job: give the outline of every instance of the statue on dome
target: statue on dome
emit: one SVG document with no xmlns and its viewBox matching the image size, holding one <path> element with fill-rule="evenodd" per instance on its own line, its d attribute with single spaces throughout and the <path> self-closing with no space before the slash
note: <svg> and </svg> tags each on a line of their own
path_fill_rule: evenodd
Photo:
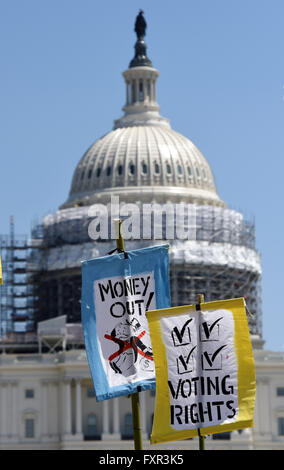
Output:
<svg viewBox="0 0 284 470">
<path fill-rule="evenodd" d="M 141 8 L 136 18 L 134 30 L 137 36 L 137 40 L 135 44 L 135 56 L 130 63 L 129 66 L 131 69 L 132 67 L 145 66 L 152 67 L 152 64 L 150 60 L 147 56 L 147 51 L 146 53 L 147 46 L 144 40 L 144 37 L 146 33 L 147 24 L 143 15 L 143 11 Z"/>
<path fill-rule="evenodd" d="M 134 31 L 136 32 L 138 40 L 144 38 L 147 25 L 147 24 L 143 15 L 144 11 L 140 9 L 138 16 L 136 18 L 135 26 Z"/>
</svg>

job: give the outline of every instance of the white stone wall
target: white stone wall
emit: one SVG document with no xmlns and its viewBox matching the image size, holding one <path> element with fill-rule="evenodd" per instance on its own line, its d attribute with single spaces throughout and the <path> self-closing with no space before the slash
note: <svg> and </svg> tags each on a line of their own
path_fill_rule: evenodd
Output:
<svg viewBox="0 0 284 470">
<path fill-rule="evenodd" d="M 125 430 L 125 415 L 131 413 L 131 397 L 122 397 L 98 403 L 95 397 L 88 397 L 88 389 L 93 389 L 85 352 L 80 350 L 51 354 L 38 354 L 28 355 L 0 354 L 0 449 L 133 449 L 133 440 L 121 440 Z M 277 388 L 284 388 L 284 355 L 263 350 L 255 350 L 255 359 L 257 386 L 254 428 L 231 433 L 231 440 L 213 440 L 211 436 L 206 438 L 206 449 L 284 449 L 284 435 L 279 435 L 278 418 L 284 418 L 284 396 L 277 396 Z M 141 416 L 144 448 L 184 449 L 198 448 L 198 440 L 196 439 L 151 447 L 149 443 L 155 399 L 151 391 L 140 393 Z M 96 433 L 103 439 L 87 440 L 89 415 L 96 415 Z"/>
</svg>

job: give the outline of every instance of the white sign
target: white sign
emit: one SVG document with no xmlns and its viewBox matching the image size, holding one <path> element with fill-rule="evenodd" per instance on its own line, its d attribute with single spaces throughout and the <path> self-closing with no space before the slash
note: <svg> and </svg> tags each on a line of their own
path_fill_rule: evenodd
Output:
<svg viewBox="0 0 284 470">
<path fill-rule="evenodd" d="M 110 386 L 121 385 L 127 383 L 130 376 L 134 381 L 136 376 L 141 380 L 154 376 L 154 363 L 150 338 L 147 319 L 145 314 L 146 310 L 156 309 L 154 272 L 150 272 L 123 278 L 119 276 L 97 280 L 94 284 L 94 298 L 97 315 L 97 331 L 103 366 Z"/>
<path fill-rule="evenodd" d="M 238 388 L 236 360 L 234 345 L 234 321 L 231 312 L 222 310 L 217 310 L 213 312 L 192 312 L 174 317 L 166 317 L 161 319 L 161 325 L 163 338 L 166 348 L 168 368 L 168 383 L 170 392 L 171 426 L 178 430 L 217 425 L 235 420 L 238 412 Z"/>
</svg>

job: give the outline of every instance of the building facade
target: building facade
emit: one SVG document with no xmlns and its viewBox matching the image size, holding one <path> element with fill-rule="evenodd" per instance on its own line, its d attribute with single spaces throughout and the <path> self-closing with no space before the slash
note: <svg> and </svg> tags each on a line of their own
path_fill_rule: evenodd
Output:
<svg viewBox="0 0 284 470">
<path fill-rule="evenodd" d="M 0 400 L 1 414 L 0 437 L 0 449 L 130 449 L 134 449 L 132 430 L 131 401 L 130 397 L 121 397 L 97 403 L 84 349 L 63 350 L 53 353 L 34 353 L 0 354 Z M 254 348 L 257 387 L 254 426 L 253 428 L 207 437 L 205 441 L 206 449 L 284 450 L 284 354 Z M 198 449 L 198 438 L 158 445 L 150 445 L 149 438 L 151 431 L 155 402 L 155 397 L 152 391 L 140 392 L 141 421 L 143 437 L 143 449 Z"/>
</svg>

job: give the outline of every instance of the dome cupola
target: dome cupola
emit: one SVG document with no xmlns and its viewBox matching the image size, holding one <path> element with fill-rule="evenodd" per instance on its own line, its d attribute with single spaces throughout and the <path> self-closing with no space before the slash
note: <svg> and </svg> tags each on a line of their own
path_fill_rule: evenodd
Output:
<svg viewBox="0 0 284 470">
<path fill-rule="evenodd" d="M 203 155 L 189 139 L 172 129 L 168 119 L 161 116 L 156 96 L 156 86 L 159 73 L 147 56 L 147 47 L 145 41 L 146 23 L 142 10 L 136 18 L 135 29 L 137 37 L 134 57 L 123 75 L 126 87 L 126 102 L 123 108 L 124 114 L 121 118 L 115 120 L 113 130 L 96 141 L 82 157 L 75 170 L 68 199 L 60 208 L 99 203 L 109 203 L 111 195 L 119 195 L 121 202 L 134 202 L 138 201 L 163 203 L 171 201 L 176 203 L 180 202 L 226 206 L 218 196 L 211 168 Z"/>
</svg>

